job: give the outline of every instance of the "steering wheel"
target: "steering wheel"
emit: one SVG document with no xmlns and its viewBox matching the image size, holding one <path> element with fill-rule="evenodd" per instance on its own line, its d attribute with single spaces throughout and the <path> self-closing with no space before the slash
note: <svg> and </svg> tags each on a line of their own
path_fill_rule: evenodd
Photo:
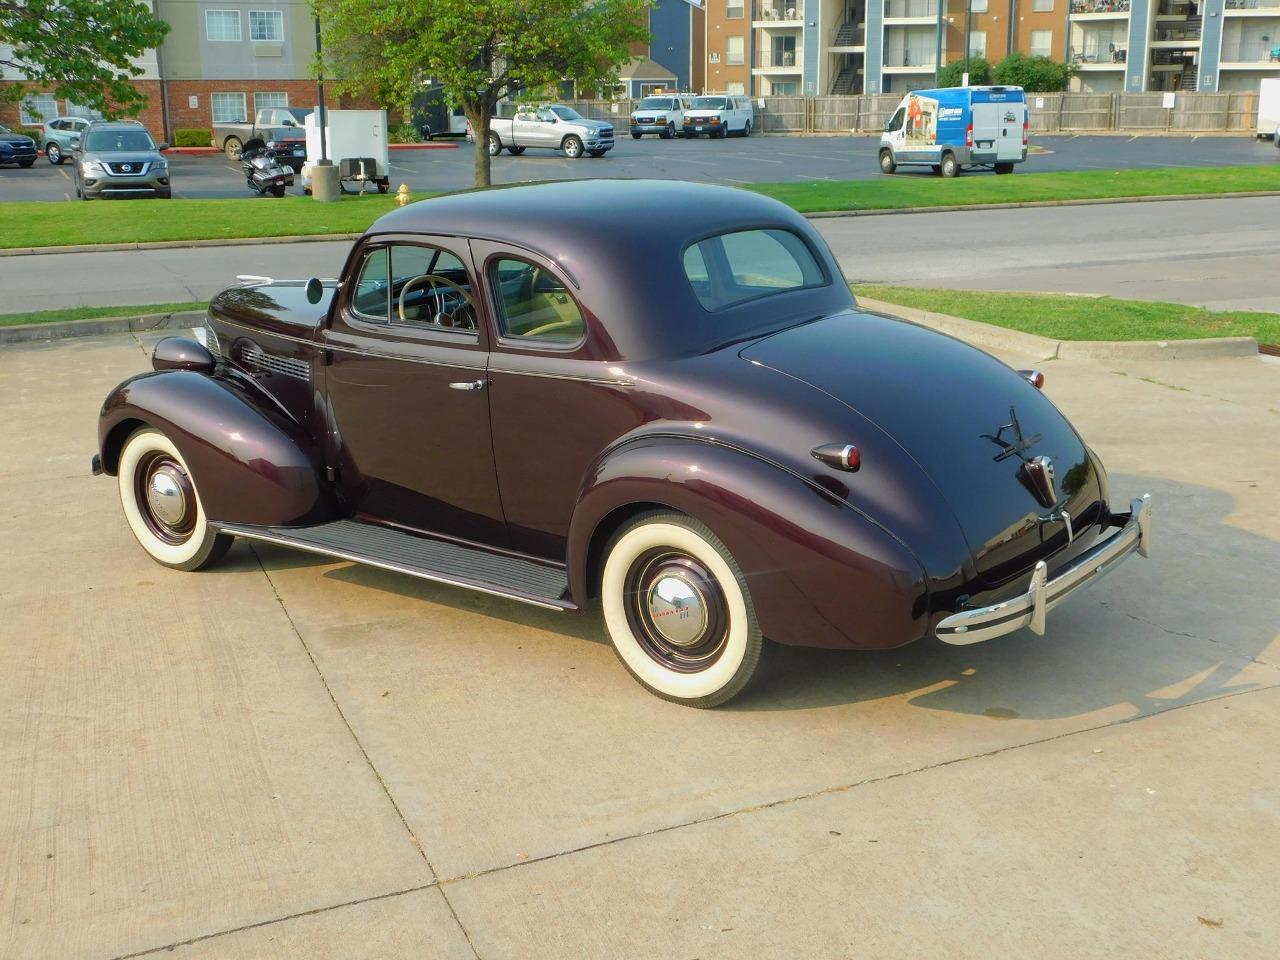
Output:
<svg viewBox="0 0 1280 960">
<path fill-rule="evenodd" d="M 433 287 L 438 284 L 451 288 L 460 295 L 465 306 L 471 310 L 470 326 L 474 327 L 477 315 L 475 303 L 470 293 L 459 284 L 447 278 L 433 274 L 426 274 L 413 277 L 404 285 L 398 299 L 397 309 L 400 322 L 407 322 L 405 314 L 405 303 L 407 294 L 413 289 L 425 282 L 430 283 Z M 437 307 L 436 317 L 445 314 L 442 294 L 436 293 Z"/>
<path fill-rule="evenodd" d="M 581 322 L 576 319 L 557 319 L 521 333 L 521 337 L 532 337 L 545 335 L 563 329 L 568 329 L 579 330 L 581 327 Z"/>
</svg>

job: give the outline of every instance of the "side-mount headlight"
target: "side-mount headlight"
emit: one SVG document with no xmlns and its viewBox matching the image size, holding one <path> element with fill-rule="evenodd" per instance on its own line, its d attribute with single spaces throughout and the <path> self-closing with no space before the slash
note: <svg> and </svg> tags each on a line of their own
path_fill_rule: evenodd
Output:
<svg viewBox="0 0 1280 960">
<path fill-rule="evenodd" d="M 81 172 L 86 175 L 91 176 L 105 174 L 105 169 L 99 161 L 89 159 L 81 161 Z"/>
</svg>

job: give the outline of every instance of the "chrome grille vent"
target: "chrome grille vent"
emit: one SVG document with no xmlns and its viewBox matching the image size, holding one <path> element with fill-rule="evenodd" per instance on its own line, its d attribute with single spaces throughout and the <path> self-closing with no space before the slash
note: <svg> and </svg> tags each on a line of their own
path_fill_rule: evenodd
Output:
<svg viewBox="0 0 1280 960">
<path fill-rule="evenodd" d="M 250 368 L 262 373 L 273 373 L 291 377 L 306 382 L 310 382 L 310 367 L 304 360 L 269 354 L 256 344 L 250 342 L 242 346 L 240 350 L 242 362 Z"/>
<path fill-rule="evenodd" d="M 196 330 L 197 338 L 216 358 L 225 358 L 220 341 L 214 329 L 208 323 Z"/>
</svg>

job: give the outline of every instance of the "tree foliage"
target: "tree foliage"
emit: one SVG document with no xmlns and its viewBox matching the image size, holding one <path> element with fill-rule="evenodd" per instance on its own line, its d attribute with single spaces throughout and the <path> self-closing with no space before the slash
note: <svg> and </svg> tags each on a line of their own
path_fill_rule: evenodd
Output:
<svg viewBox="0 0 1280 960">
<path fill-rule="evenodd" d="M 134 0 L 0 0 L 0 43 L 13 48 L 12 54 L 0 55 L 0 78 L 19 79 L 15 74 L 25 75 L 27 82 L 7 88 L 3 96 L 14 101 L 31 92 L 47 92 L 113 116 L 136 114 L 148 100 L 131 82 L 143 72 L 133 60 L 161 44 L 170 26 L 153 15 L 149 7 Z"/>
<path fill-rule="evenodd" d="M 963 81 L 964 65 L 963 59 L 945 64 L 939 72 L 937 84 L 940 88 L 959 87 Z M 985 85 L 991 82 L 991 67 L 987 60 L 980 56 L 973 56 L 969 62 L 970 85 Z"/>
<path fill-rule="evenodd" d="M 323 25 L 324 62 L 317 67 L 335 75 L 334 85 L 343 93 L 371 93 L 383 104 L 407 104 L 432 80 L 439 84 L 448 100 L 463 108 L 476 136 L 476 186 L 489 185 L 489 161 L 486 145 L 490 122 L 500 100 L 555 86 L 568 79 L 588 88 L 614 83 L 618 67 L 631 56 L 627 44 L 648 40 L 645 11 L 649 0 L 312 0 Z"/>
<path fill-rule="evenodd" d="M 1020 52 L 1015 52 L 1002 59 L 995 67 L 991 76 L 996 84 L 1021 87 L 1028 92 L 1058 92 L 1066 90 L 1071 77 L 1075 74 L 1076 68 L 1070 65 L 1056 62 L 1045 56 L 1029 56 Z"/>
</svg>

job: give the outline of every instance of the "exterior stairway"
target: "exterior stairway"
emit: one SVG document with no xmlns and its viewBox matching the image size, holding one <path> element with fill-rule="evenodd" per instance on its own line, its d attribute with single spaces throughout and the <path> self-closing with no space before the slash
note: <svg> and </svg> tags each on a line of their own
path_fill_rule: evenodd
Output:
<svg viewBox="0 0 1280 960">
<path fill-rule="evenodd" d="M 1184 92 L 1196 92 L 1198 88 L 1198 66 L 1193 64 L 1188 66 L 1181 74 L 1178 90 Z"/>
<path fill-rule="evenodd" d="M 843 23 L 837 31 L 834 41 L 833 46 L 840 47 L 861 46 L 865 44 L 865 26 L 850 20 Z"/>
<path fill-rule="evenodd" d="M 831 93 L 834 96 L 845 96 L 852 95 L 858 80 L 856 64 L 849 64 L 842 69 L 833 82 Z"/>
</svg>

